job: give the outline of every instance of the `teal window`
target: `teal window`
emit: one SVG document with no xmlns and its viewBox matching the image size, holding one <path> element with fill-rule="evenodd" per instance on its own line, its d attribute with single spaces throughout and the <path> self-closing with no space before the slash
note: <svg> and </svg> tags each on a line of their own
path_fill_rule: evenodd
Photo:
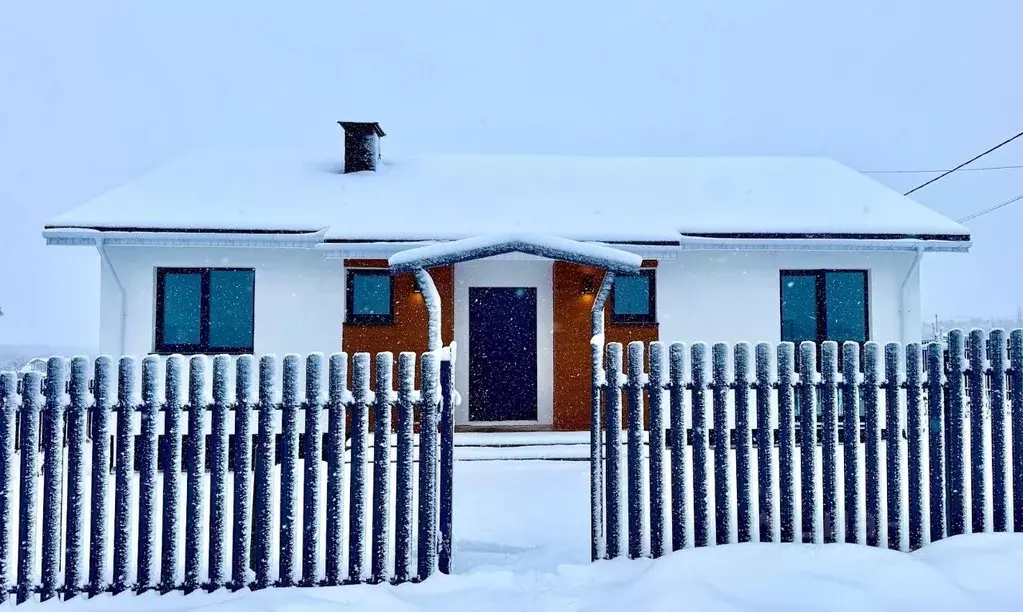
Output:
<svg viewBox="0 0 1023 612">
<path fill-rule="evenodd" d="M 808 340 L 813 342 L 835 341 L 840 344 L 845 341 L 866 342 L 869 337 L 869 302 L 867 272 L 862 270 L 788 270 L 781 272 L 781 340 L 797 343 Z"/>
<path fill-rule="evenodd" d="M 393 280 L 388 270 L 355 268 L 347 270 L 346 295 L 346 323 L 353 324 L 384 325 L 393 323 Z"/>
<path fill-rule="evenodd" d="M 159 268 L 157 272 L 155 349 L 157 353 L 210 354 L 245 354 L 253 352 L 254 321 L 254 269 L 204 268 Z"/>
<path fill-rule="evenodd" d="M 655 269 L 645 269 L 636 274 L 622 275 L 615 275 L 611 299 L 611 321 L 615 323 L 652 323 L 656 321 Z"/>
</svg>

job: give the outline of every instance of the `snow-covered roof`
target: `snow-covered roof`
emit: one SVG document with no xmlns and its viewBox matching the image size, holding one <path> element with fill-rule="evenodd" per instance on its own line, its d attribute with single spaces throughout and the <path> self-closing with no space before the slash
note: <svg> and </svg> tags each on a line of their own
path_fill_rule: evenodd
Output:
<svg viewBox="0 0 1023 612">
<path fill-rule="evenodd" d="M 603 268 L 616 272 L 633 273 L 640 269 L 643 257 L 604 245 L 575 241 L 557 237 L 537 234 L 493 234 L 445 242 L 404 250 L 390 257 L 388 262 L 391 269 L 396 272 L 401 272 L 441 265 L 448 265 L 513 252 L 529 254 Z"/>
<path fill-rule="evenodd" d="M 681 235 L 801 236 L 850 235 L 877 238 L 913 237 L 967 239 L 969 230 L 932 210 L 828 158 L 689 157 L 644 158 L 525 156 L 433 156 L 382 160 L 378 171 L 341 174 L 341 151 L 329 155 L 258 152 L 190 155 L 50 220 L 46 227 L 116 230 L 177 230 L 264 233 L 325 231 L 326 241 L 450 240 L 497 232 L 539 233 L 586 241 L 676 243 Z"/>
</svg>

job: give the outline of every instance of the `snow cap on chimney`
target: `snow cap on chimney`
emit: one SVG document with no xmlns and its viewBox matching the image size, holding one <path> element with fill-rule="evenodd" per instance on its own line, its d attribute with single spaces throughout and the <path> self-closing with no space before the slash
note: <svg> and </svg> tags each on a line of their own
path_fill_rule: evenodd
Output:
<svg viewBox="0 0 1023 612">
<path fill-rule="evenodd" d="M 386 135 L 377 122 L 354 122 L 338 121 L 339 125 L 344 129 L 344 173 L 367 171 L 375 171 L 379 157 L 379 138 Z"/>
</svg>

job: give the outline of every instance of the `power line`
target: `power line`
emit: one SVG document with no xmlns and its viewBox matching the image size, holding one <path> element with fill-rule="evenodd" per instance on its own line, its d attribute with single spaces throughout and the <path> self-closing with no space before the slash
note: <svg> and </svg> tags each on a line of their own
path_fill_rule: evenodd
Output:
<svg viewBox="0 0 1023 612">
<path fill-rule="evenodd" d="M 992 152 L 1013 141 L 1018 138 L 1023 137 L 1023 130 L 1015 135 L 978 155 L 947 171 L 939 175 L 908 191 L 903 195 L 908 195 L 939 180 L 944 177 Z"/>
<path fill-rule="evenodd" d="M 939 169 L 937 170 L 877 170 L 859 171 L 863 174 L 934 174 L 948 172 L 951 170 Z M 1023 169 L 1023 165 L 1004 165 L 1002 166 L 990 166 L 984 167 L 962 168 L 958 171 L 989 171 L 1015 169 Z"/>
<path fill-rule="evenodd" d="M 1023 193 L 1010 199 L 967 216 L 957 220 L 958 223 L 962 223 L 976 218 L 1009 205 L 1015 202 L 1023 199 Z"/>
</svg>

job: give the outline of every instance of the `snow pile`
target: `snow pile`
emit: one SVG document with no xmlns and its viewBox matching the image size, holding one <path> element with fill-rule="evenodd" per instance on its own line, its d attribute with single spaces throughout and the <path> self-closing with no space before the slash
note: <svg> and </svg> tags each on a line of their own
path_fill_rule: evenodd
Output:
<svg viewBox="0 0 1023 612">
<path fill-rule="evenodd" d="M 926 610 L 932 612 L 969 610 L 977 612 L 1018 610 L 1023 606 L 1023 588 L 1015 575 L 1023 564 L 1023 534 L 986 534 L 952 538 L 910 554 L 853 545 L 745 544 L 680 551 L 659 560 L 620 560 L 581 565 L 563 565 L 550 572 L 515 573 L 489 570 L 466 575 L 438 576 L 424 583 L 398 586 L 370 585 L 309 589 L 270 589 L 255 593 L 249 592 L 181 595 L 107 596 L 60 605 L 61 609 L 239 612 L 255 609 L 269 611 L 370 610 L 385 612 L 488 610 L 493 611 L 549 611 L 694 610 L 702 612 L 768 611 L 881 611 Z"/>
</svg>

